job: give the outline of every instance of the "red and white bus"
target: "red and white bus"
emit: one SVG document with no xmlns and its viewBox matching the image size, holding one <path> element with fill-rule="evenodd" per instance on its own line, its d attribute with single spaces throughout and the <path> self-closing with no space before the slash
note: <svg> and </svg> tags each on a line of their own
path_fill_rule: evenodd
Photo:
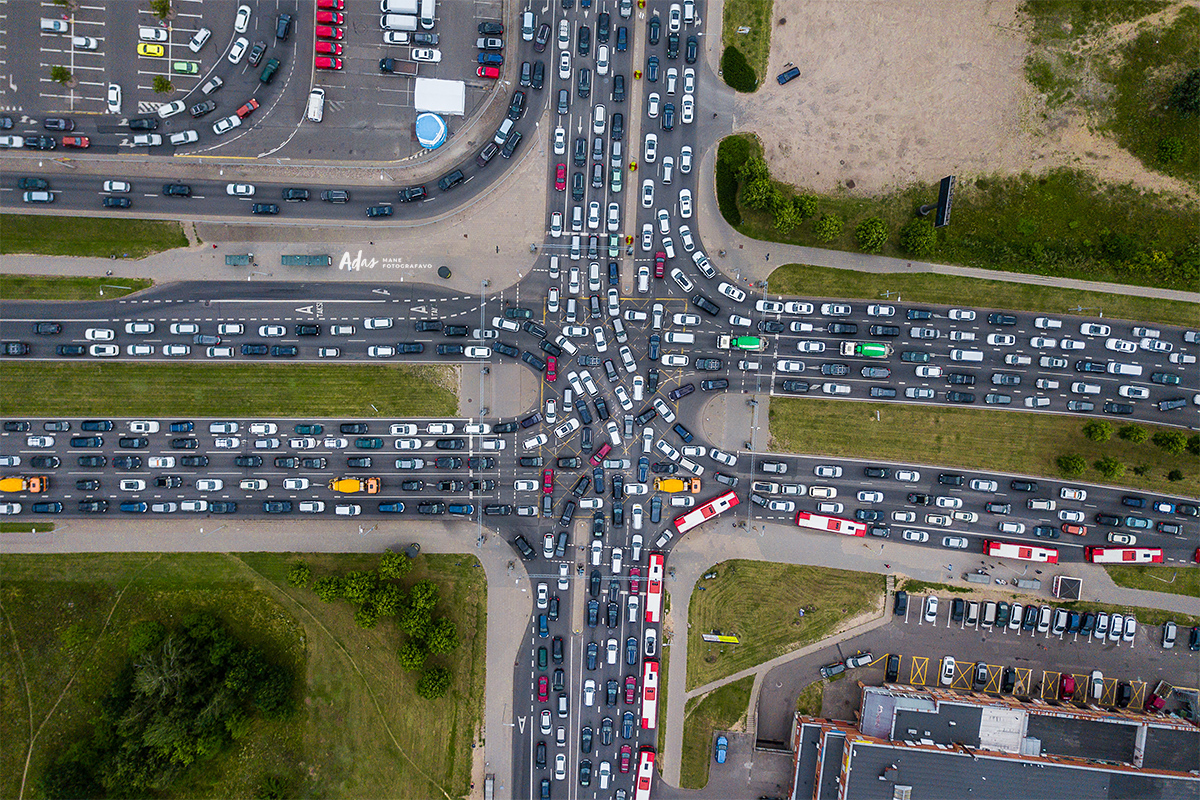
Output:
<svg viewBox="0 0 1200 800">
<path fill-rule="evenodd" d="M 729 491 L 675 519 L 674 524 L 680 534 L 684 533 L 701 524 L 709 519 L 727 511 L 739 504 L 739 499 L 733 491 Z"/>
<path fill-rule="evenodd" d="M 1041 547 L 1022 543 L 1011 543 L 988 540 L 984 540 L 984 552 L 990 556 L 1000 558 L 1012 558 L 1021 560 L 1053 564 L 1058 564 L 1058 549 Z"/>
<path fill-rule="evenodd" d="M 649 559 L 645 613 L 645 622 L 657 625 L 661 620 L 662 598 L 662 583 L 664 570 L 665 558 L 661 553 L 651 553 Z"/>
<path fill-rule="evenodd" d="M 634 800 L 649 800 L 656 756 L 656 752 L 652 746 L 644 746 L 639 749 L 638 764 L 636 776 Z"/>
<path fill-rule="evenodd" d="M 1087 560 L 1093 563 L 1163 563 L 1163 551 L 1158 548 L 1131 548 L 1109 547 L 1086 547 L 1085 552 Z"/>
<path fill-rule="evenodd" d="M 818 530 L 854 536 L 866 536 L 867 527 L 864 523 L 803 511 L 796 514 L 795 522 L 798 526 Z"/>
<path fill-rule="evenodd" d="M 659 673 L 659 664 L 656 660 L 648 659 L 644 662 L 643 673 L 641 729 L 654 729 L 657 725 L 657 693 Z"/>
</svg>

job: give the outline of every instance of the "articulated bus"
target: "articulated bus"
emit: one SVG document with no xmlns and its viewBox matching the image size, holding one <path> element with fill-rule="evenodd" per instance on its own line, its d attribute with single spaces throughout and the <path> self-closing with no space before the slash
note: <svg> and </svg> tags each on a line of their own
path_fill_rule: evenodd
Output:
<svg viewBox="0 0 1200 800">
<path fill-rule="evenodd" d="M 1131 548 L 1109 547 L 1086 547 L 1085 552 L 1087 560 L 1093 563 L 1163 563 L 1163 551 L 1158 548 Z"/>
<path fill-rule="evenodd" d="M 719 515 L 738 505 L 739 501 L 734 491 L 729 491 L 698 507 L 674 519 L 674 524 L 680 534 L 685 533 L 711 518 Z"/>
<path fill-rule="evenodd" d="M 654 770 L 656 751 L 652 746 L 644 746 L 639 748 L 634 800 L 649 800 Z"/>
<path fill-rule="evenodd" d="M 657 725 L 657 693 L 659 673 L 659 664 L 657 660 L 647 659 L 644 663 L 642 698 L 641 729 L 654 729 Z"/>
<path fill-rule="evenodd" d="M 1021 560 L 1054 564 L 1058 563 L 1058 549 L 1040 547 L 1035 545 L 1001 542 L 990 540 L 984 540 L 984 552 L 990 556 L 1000 558 L 1013 558 Z"/>
<path fill-rule="evenodd" d="M 662 583 L 664 570 L 665 558 L 661 553 L 652 553 L 649 557 L 649 564 L 647 578 L 647 587 L 645 611 L 645 622 L 656 625 L 660 622 L 662 603 Z"/>
<path fill-rule="evenodd" d="M 867 528 L 866 524 L 840 518 L 822 515 L 804 511 L 799 511 L 796 516 L 795 522 L 798 526 L 818 530 L 854 536 L 865 536 Z"/>
</svg>

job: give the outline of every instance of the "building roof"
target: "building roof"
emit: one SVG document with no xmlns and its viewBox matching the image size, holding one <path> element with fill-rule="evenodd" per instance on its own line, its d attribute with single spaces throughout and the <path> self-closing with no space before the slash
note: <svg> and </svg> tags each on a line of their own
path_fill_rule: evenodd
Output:
<svg viewBox="0 0 1200 800">
<path fill-rule="evenodd" d="M 1029 714 L 1027 726 L 1027 736 L 1041 740 L 1041 755 L 1056 755 L 1118 763 L 1134 764 L 1135 758 L 1135 748 L 1138 725 L 1131 720 L 1125 724 L 1116 719 L 1100 720 L 1087 720 L 1070 717 L 1057 717 L 1044 714 Z"/>
<path fill-rule="evenodd" d="M 816 785 L 816 771 L 818 764 L 818 750 L 821 739 L 822 729 L 819 725 L 803 724 L 796 742 L 796 755 L 794 789 L 794 797 L 812 798 Z"/>
<path fill-rule="evenodd" d="M 1143 768 L 1176 771 L 1195 771 L 1200 769 L 1200 730 L 1179 730 L 1152 725 L 1148 727 L 1144 749 Z"/>
</svg>

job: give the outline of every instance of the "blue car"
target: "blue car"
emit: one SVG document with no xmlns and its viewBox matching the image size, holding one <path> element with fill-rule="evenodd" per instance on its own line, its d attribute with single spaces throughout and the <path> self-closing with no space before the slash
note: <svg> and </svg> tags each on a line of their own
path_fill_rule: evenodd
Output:
<svg viewBox="0 0 1200 800">
<path fill-rule="evenodd" d="M 404 504 L 400 502 L 394 502 L 392 503 L 380 503 L 377 509 L 381 512 L 392 513 L 402 513 L 405 508 Z"/>
<path fill-rule="evenodd" d="M 800 71 L 799 68 L 793 67 L 792 68 L 782 73 L 777 76 L 777 82 L 782 85 L 787 83 L 800 75 Z"/>
<path fill-rule="evenodd" d="M 716 739 L 715 754 L 715 759 L 718 764 L 722 764 L 725 763 L 727 754 L 728 740 L 725 736 L 721 735 Z"/>
<path fill-rule="evenodd" d="M 504 60 L 503 55 L 496 53 L 479 53 L 477 56 L 477 60 L 480 65 L 490 66 L 501 66 Z"/>
</svg>

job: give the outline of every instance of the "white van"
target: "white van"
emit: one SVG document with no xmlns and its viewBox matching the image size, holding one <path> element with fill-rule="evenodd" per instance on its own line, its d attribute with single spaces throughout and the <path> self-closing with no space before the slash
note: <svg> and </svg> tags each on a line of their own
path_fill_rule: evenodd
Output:
<svg viewBox="0 0 1200 800">
<path fill-rule="evenodd" d="M 665 342 L 673 344 L 694 344 L 695 340 L 695 334 L 687 332 L 676 332 L 668 331 L 665 335 Z"/>
<path fill-rule="evenodd" d="M 1107 371 L 1109 374 L 1129 376 L 1141 376 L 1144 368 L 1140 365 L 1119 363 L 1121 362 L 1109 361 L 1107 367 Z"/>
<path fill-rule="evenodd" d="M 392 14 L 383 14 L 380 19 L 380 27 L 385 30 L 400 31 L 415 31 L 417 27 L 418 18 L 412 15 Z"/>
<path fill-rule="evenodd" d="M 422 27 L 429 30 L 433 28 L 435 24 L 435 16 L 436 0 L 421 0 L 420 9 L 420 22 Z"/>
<path fill-rule="evenodd" d="M 319 123 L 323 118 L 323 112 L 325 100 L 325 91 L 321 88 L 315 88 L 310 93 L 306 113 L 306 118 L 311 121 Z"/>
<path fill-rule="evenodd" d="M 953 361 L 974 362 L 981 362 L 983 359 L 983 351 L 973 350 L 951 349 L 950 356 Z"/>
</svg>

